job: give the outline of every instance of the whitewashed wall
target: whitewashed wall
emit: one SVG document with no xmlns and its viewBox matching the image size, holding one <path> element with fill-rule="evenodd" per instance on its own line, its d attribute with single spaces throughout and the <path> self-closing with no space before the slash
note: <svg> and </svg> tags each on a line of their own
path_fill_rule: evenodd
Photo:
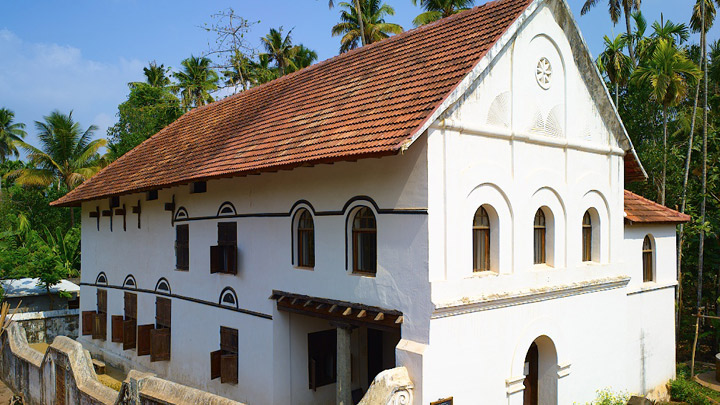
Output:
<svg viewBox="0 0 720 405">
<path fill-rule="evenodd" d="M 132 363 L 132 367 L 156 372 L 163 377 L 248 403 L 310 403 L 328 396 L 322 388 L 315 394 L 307 388 L 307 332 L 291 333 L 289 316 L 276 310 L 274 301 L 269 299 L 273 289 L 400 310 L 404 313 L 403 338 L 427 343 L 430 306 L 427 273 L 427 214 L 376 214 L 378 230 L 378 269 L 376 278 L 353 275 L 345 268 L 345 236 L 346 214 L 315 216 L 315 269 L 311 271 L 294 268 L 291 262 L 291 216 L 230 219 L 238 223 L 239 270 L 237 276 L 209 273 L 209 247 L 217 243 L 217 219 L 190 221 L 190 271 L 176 271 L 174 251 L 175 229 L 171 223 L 171 213 L 163 211 L 163 205 L 175 196 L 176 208 L 185 207 L 190 217 L 215 216 L 223 201 L 231 201 L 239 214 L 288 213 L 298 200 L 307 200 L 316 211 L 340 211 L 355 196 L 371 197 L 381 209 L 427 208 L 426 151 L 422 141 L 402 155 L 306 168 L 241 178 L 208 181 L 206 193 L 189 195 L 189 185 L 161 190 L 157 201 L 145 201 L 144 195 L 122 197 L 121 201 L 128 209 L 140 199 L 142 207 L 141 229 L 137 229 L 137 215 L 128 214 L 127 231 L 123 231 L 121 217 L 113 217 L 113 233 L 107 217 L 101 217 L 98 233 L 95 219 L 88 216 L 98 203 L 92 202 L 83 204 L 82 238 L 82 283 L 94 283 L 99 272 L 106 272 L 110 285 L 121 285 L 128 274 L 135 276 L 139 288 L 154 290 L 160 276 L 167 279 L 174 294 L 218 303 L 222 289 L 229 285 L 237 292 L 240 308 L 274 316 L 270 320 L 172 298 L 172 361 L 151 363 L 149 356 L 137 357 L 133 351 L 123 352 L 119 343 L 105 342 L 99 345 L 106 351 Z M 209 353 L 219 348 L 219 329 L 221 325 L 239 329 L 240 340 L 239 384 L 235 386 L 209 380 Z M 154 294 L 138 293 L 138 324 L 154 323 Z M 122 290 L 108 289 L 108 307 L 110 315 L 123 314 Z M 83 285 L 81 310 L 95 310 L 95 288 Z M 99 342 L 83 336 L 82 341 L 91 346 Z M 301 376 L 290 376 L 289 369 L 304 371 Z M 107 209 L 108 201 L 100 201 L 101 209 Z"/>
<path fill-rule="evenodd" d="M 672 289 L 628 296 L 642 273 L 639 246 L 625 243 L 623 201 L 623 139 L 614 116 L 601 113 L 592 96 L 591 71 L 581 69 L 577 62 L 578 38 L 568 39 L 553 13 L 560 8 L 541 4 L 524 22 L 518 34 L 496 52 L 490 69 L 468 86 L 467 94 L 430 128 L 428 138 L 430 269 L 433 302 L 436 306 L 430 326 L 430 345 L 423 350 L 422 401 L 427 402 L 453 396 L 458 403 L 472 403 L 479 397 L 490 403 L 522 403 L 522 364 L 531 342 L 541 336 L 548 336 L 558 355 L 553 378 L 557 380 L 557 394 L 540 393 L 563 403 L 591 401 L 601 387 L 638 392 L 654 388 L 674 375 L 674 349 L 667 338 L 673 333 Z M 472 217 L 479 206 L 490 206 L 492 272 L 472 273 Z M 548 210 L 548 265 L 533 265 L 533 217 L 540 206 Z M 658 240 L 658 255 L 664 257 L 663 282 L 672 283 L 674 278 L 674 226 L 660 228 L 669 239 Z M 593 210 L 593 262 L 582 263 L 582 218 L 587 209 Z M 541 88 L 535 77 L 537 62 L 546 57 L 553 69 L 550 89 Z M 647 322 L 649 304 L 661 307 L 659 318 Z M 637 348 L 641 329 L 644 334 L 645 358 Z M 651 363 L 655 370 L 644 372 Z"/>
</svg>

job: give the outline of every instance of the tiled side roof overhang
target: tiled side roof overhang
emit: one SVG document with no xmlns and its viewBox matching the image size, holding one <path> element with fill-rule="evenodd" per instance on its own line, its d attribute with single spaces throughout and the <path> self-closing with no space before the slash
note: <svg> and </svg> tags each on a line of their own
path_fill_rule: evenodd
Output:
<svg viewBox="0 0 720 405">
<path fill-rule="evenodd" d="M 90 200 L 187 183 L 197 180 L 235 176 L 293 168 L 299 166 L 396 154 L 413 138 L 431 113 L 438 107 L 530 4 L 532 0 L 499 0 L 347 53 L 220 101 L 190 111 L 53 204 L 59 206 L 72 206 Z"/>
<path fill-rule="evenodd" d="M 624 208 L 626 221 L 633 223 L 659 223 L 678 224 L 688 222 L 691 220 L 690 216 L 679 212 L 659 204 L 626 190 L 624 191 Z"/>
</svg>

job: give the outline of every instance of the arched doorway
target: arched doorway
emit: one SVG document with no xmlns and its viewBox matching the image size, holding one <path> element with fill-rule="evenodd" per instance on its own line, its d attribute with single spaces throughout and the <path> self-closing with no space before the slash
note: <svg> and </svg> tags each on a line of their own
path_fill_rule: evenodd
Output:
<svg viewBox="0 0 720 405">
<path fill-rule="evenodd" d="M 547 405 L 557 404 L 557 382 L 558 376 L 557 353 L 553 342 L 548 336 L 540 336 L 532 342 L 526 354 L 523 372 L 525 376 L 523 383 L 524 387 L 523 405 L 536 405 L 540 404 Z"/>
</svg>

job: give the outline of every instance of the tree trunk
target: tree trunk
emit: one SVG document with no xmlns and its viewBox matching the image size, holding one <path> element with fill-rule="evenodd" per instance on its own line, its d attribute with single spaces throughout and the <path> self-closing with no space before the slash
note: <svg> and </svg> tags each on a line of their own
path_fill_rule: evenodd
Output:
<svg viewBox="0 0 720 405">
<path fill-rule="evenodd" d="M 355 0 L 355 6 L 358 19 L 359 28 L 361 32 L 361 42 L 362 46 L 365 46 L 367 41 L 366 42 L 364 24 L 360 1 L 361 0 Z"/>
<path fill-rule="evenodd" d="M 685 214 L 687 199 L 687 191 L 694 136 L 697 107 L 699 98 L 700 86 L 702 81 L 698 81 L 696 88 L 696 92 L 694 100 L 691 126 L 685 165 L 680 212 Z M 679 341 L 680 320 L 682 309 L 682 294 L 683 290 L 682 277 L 682 264 L 684 241 L 684 224 L 680 223 L 677 248 L 677 272 L 678 288 L 676 292 L 676 341 Z"/>
<path fill-rule="evenodd" d="M 666 183 L 667 149 L 667 110 L 668 108 L 664 106 L 663 109 L 663 157 L 662 176 L 662 180 L 660 202 L 661 205 L 665 205 L 666 189 Z"/>
<path fill-rule="evenodd" d="M 697 296 L 697 305 L 698 311 L 701 306 L 702 296 L 703 273 L 704 261 L 704 245 L 705 233 L 704 229 L 706 209 L 707 179 L 707 98 L 707 65 L 706 32 L 704 24 L 706 8 L 705 1 L 702 2 L 701 31 L 701 42 L 703 45 L 702 55 L 704 92 L 703 97 L 703 143 L 702 174 L 702 183 L 700 215 L 700 225 L 701 223 L 699 242 L 698 263 Z"/>
<path fill-rule="evenodd" d="M 71 227 L 74 227 L 75 223 L 74 212 L 74 207 L 70 207 L 69 209 L 70 209 Z"/>
<path fill-rule="evenodd" d="M 628 37 L 628 50 L 633 66 L 637 66 L 635 55 L 634 45 L 630 20 L 631 16 L 631 9 L 630 4 L 626 4 L 624 9 L 625 15 L 626 29 Z"/>
</svg>

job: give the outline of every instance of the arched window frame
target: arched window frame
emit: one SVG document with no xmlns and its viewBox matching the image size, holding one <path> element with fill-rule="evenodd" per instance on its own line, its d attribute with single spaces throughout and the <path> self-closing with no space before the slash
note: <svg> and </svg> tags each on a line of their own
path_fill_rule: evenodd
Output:
<svg viewBox="0 0 720 405">
<path fill-rule="evenodd" d="M 237 295 L 235 291 L 230 287 L 225 287 L 222 291 L 220 295 L 218 303 L 222 306 L 226 306 L 235 308 L 239 307 Z"/>
<path fill-rule="evenodd" d="M 298 268 L 312 269 L 315 265 L 315 257 L 314 218 L 310 210 L 304 207 L 298 209 L 295 213 L 293 223 L 293 233 L 294 247 L 293 262 Z"/>
<path fill-rule="evenodd" d="M 96 278 L 96 282 L 94 282 L 98 285 L 108 285 L 107 277 L 105 273 L 104 272 L 100 272 Z"/>
<path fill-rule="evenodd" d="M 168 280 L 163 277 L 161 278 L 160 278 L 156 284 L 155 288 L 155 292 L 170 294 L 171 294 L 171 290 L 170 285 Z"/>
<path fill-rule="evenodd" d="M 547 215 L 541 206 L 535 213 L 533 221 L 533 264 L 547 264 Z"/>
<path fill-rule="evenodd" d="M 125 279 L 123 283 L 123 287 L 131 289 L 137 289 L 137 284 L 136 280 L 133 275 L 128 275 Z"/>
<path fill-rule="evenodd" d="M 593 222 L 592 215 L 588 209 L 584 214 L 582 220 L 582 262 L 589 262 L 593 261 Z"/>
<path fill-rule="evenodd" d="M 643 282 L 655 282 L 655 246 L 654 239 L 651 234 L 647 234 L 643 239 L 642 252 L 642 262 Z"/>
<path fill-rule="evenodd" d="M 491 227 L 492 225 L 489 214 L 484 206 L 480 206 L 476 211 L 473 217 L 473 272 L 491 271 Z"/>
<path fill-rule="evenodd" d="M 351 210 L 348 216 L 349 245 L 350 256 L 349 264 L 353 274 L 357 274 L 375 276 L 377 271 L 377 215 L 371 207 L 364 205 L 360 205 Z M 366 221 L 372 219 L 372 226 L 359 224 L 358 221 L 364 219 L 359 216 L 364 215 Z M 366 253 L 364 249 L 369 249 Z M 365 260 L 361 259 L 365 256 Z M 363 252 L 359 251 L 363 249 Z"/>
</svg>

